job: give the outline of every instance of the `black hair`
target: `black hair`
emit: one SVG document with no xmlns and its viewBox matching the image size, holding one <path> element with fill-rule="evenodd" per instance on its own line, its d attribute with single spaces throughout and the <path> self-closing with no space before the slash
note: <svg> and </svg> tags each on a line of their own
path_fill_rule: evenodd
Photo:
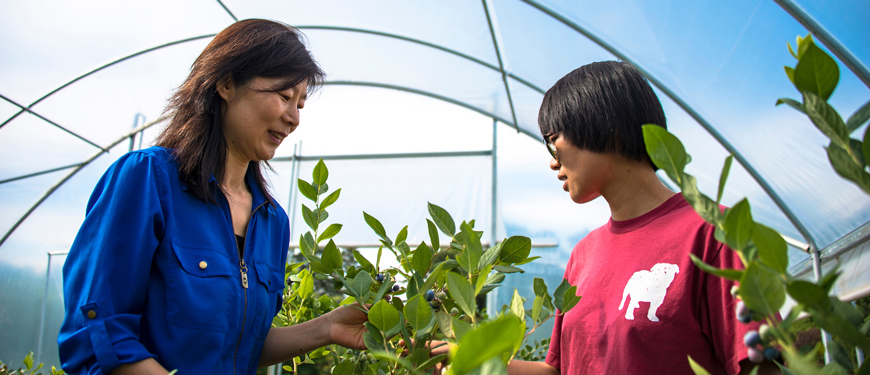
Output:
<svg viewBox="0 0 870 375">
<path fill-rule="evenodd" d="M 212 186 L 209 182 L 213 176 L 219 189 L 222 182 L 228 149 L 220 116 L 224 100 L 217 92 L 217 85 L 222 79 L 230 78 L 236 86 L 243 86 L 256 77 L 281 78 L 279 84 L 267 90 L 275 92 L 285 90 L 307 81 L 309 93 L 321 85 L 325 75 L 303 43 L 303 36 L 298 30 L 281 22 L 258 19 L 249 19 L 234 23 L 219 33 L 209 44 L 195 61 L 187 78 L 170 99 L 166 111 L 170 122 L 157 138 L 154 144 L 171 150 L 178 166 L 180 178 L 186 183 L 196 197 L 210 203 L 216 203 Z M 266 161 L 251 161 L 248 166 L 247 173 L 252 173 L 260 189 L 272 205 L 275 201 L 268 190 L 262 169 L 270 167 Z"/>
<path fill-rule="evenodd" d="M 539 128 L 543 135 L 558 133 L 578 148 L 600 153 L 615 153 L 634 161 L 647 161 L 656 170 L 646 151 L 641 126 L 645 124 L 655 124 L 667 129 L 666 118 L 660 102 L 648 82 L 636 68 L 627 62 L 603 61 L 585 65 L 569 73 L 555 83 L 545 94 L 538 117 Z"/>
</svg>

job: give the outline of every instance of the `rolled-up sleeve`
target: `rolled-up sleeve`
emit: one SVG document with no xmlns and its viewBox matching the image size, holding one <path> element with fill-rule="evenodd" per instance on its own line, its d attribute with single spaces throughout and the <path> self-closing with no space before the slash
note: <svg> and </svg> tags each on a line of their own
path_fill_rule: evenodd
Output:
<svg viewBox="0 0 870 375">
<path fill-rule="evenodd" d="M 140 343 L 139 334 L 142 313 L 154 254 L 163 237 L 164 221 L 162 197 L 166 194 L 165 169 L 150 156 L 139 153 L 132 153 L 123 156 L 107 170 L 96 186 L 90 198 L 85 219 L 77 235 L 63 268 L 65 309 L 66 315 L 58 337 L 59 353 L 63 369 L 70 374 L 109 372 L 121 365 L 155 357 Z"/>
</svg>

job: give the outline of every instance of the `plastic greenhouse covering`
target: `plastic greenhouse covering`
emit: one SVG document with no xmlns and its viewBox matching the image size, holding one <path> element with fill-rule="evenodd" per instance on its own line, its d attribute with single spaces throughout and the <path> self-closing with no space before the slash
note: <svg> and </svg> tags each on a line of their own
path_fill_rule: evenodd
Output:
<svg viewBox="0 0 870 375">
<path fill-rule="evenodd" d="M 511 275 L 488 301 L 489 307 L 507 304 L 514 288 L 530 296 L 533 276 L 557 285 L 574 243 L 609 219 L 609 210 L 602 198 L 582 206 L 571 203 L 552 170 L 537 127 L 537 112 L 544 92 L 561 76 L 588 62 L 617 59 L 633 62 L 650 79 L 663 103 L 671 131 L 680 137 L 694 159 L 686 171 L 698 177 L 701 190 L 714 196 L 725 157 L 736 155 L 722 204 L 731 205 L 748 196 L 755 218 L 782 233 L 789 240 L 791 273 L 812 279 L 812 251 L 826 270 L 836 266 L 845 273 L 834 290 L 843 299 L 854 299 L 870 293 L 869 246 L 870 197 L 835 174 L 825 155 L 826 138 L 803 115 L 785 106 L 774 106 L 778 97 L 799 97 L 782 68 L 795 62 L 785 46 L 812 31 L 827 49 L 848 54 L 839 59 L 841 80 L 830 102 L 846 117 L 869 99 L 867 67 L 870 57 L 866 20 L 870 15 L 870 1 L 752 0 L 720 1 L 572 0 L 322 1 L 156 0 L 146 2 L 33 0 L 4 2 L 0 14 L 0 276 L 0 360 L 16 363 L 31 349 L 39 361 L 58 365 L 56 337 L 63 317 L 61 266 L 84 216 L 86 202 L 97 179 L 110 164 L 128 150 L 149 146 L 162 124 L 133 132 L 157 120 L 172 90 L 183 81 L 192 62 L 214 35 L 236 20 L 267 17 L 300 27 L 314 56 L 327 73 L 327 84 L 307 102 L 299 129 L 278 149 L 270 178 L 277 201 L 292 214 L 293 239 L 305 231 L 293 180 L 309 177 L 316 161 L 323 158 L 330 169 L 330 186 L 342 188 L 342 197 L 331 209 L 330 221 L 346 225 L 336 240 L 339 245 L 371 252 L 377 238 L 363 220 L 362 210 L 378 218 L 391 234 L 409 224 L 409 243 L 426 240 L 427 201 L 443 206 L 458 220 L 474 219 L 489 243 L 513 235 L 530 236 L 541 259 L 529 265 L 525 274 Z"/>
</svg>

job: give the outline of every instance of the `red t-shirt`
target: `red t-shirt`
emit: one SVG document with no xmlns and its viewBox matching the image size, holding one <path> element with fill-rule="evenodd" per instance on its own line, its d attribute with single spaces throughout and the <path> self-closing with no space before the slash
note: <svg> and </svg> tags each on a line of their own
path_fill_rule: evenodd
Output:
<svg viewBox="0 0 870 375">
<path fill-rule="evenodd" d="M 743 268 L 737 253 L 715 240 L 713 227 L 703 221 L 679 193 L 658 207 L 640 217 L 624 221 L 612 221 L 589 234 L 574 247 L 564 275 L 572 285 L 577 285 L 581 301 L 565 315 L 556 317 L 547 362 L 565 374 L 693 374 L 686 356 L 691 357 L 713 374 L 738 374 L 739 362 L 747 357 L 743 337 L 748 330 L 757 328 L 758 324 L 745 325 L 738 322 L 735 315 L 736 300 L 729 294 L 733 282 L 706 273 L 695 266 L 689 256 L 689 252 L 718 268 Z"/>
</svg>

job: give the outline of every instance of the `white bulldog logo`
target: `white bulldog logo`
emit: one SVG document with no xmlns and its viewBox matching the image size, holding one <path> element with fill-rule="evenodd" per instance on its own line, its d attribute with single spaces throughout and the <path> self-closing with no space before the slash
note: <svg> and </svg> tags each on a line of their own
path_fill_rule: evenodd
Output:
<svg viewBox="0 0 870 375">
<path fill-rule="evenodd" d="M 625 316 L 627 320 L 634 320 L 634 309 L 639 307 L 639 302 L 649 302 L 650 306 L 647 316 L 650 321 L 655 322 L 660 321 L 656 315 L 656 311 L 662 304 L 666 295 L 667 289 L 674 279 L 679 270 L 678 265 L 663 263 L 658 263 L 652 267 L 650 271 L 642 270 L 634 273 L 628 281 L 625 287 L 622 300 L 619 307 L 620 312 L 622 310 L 626 300 L 630 295 L 631 301 L 627 309 Z"/>
</svg>

